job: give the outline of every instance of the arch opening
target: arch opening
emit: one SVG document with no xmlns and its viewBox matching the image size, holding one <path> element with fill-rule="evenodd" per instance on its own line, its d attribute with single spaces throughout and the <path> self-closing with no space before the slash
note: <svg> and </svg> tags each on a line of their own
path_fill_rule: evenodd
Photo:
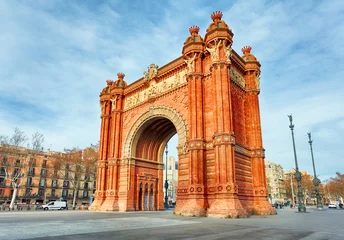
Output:
<svg viewBox="0 0 344 240">
<path fill-rule="evenodd" d="M 168 141 L 177 133 L 176 127 L 174 125 L 169 119 L 162 117 L 156 117 L 151 119 L 144 123 L 137 133 L 135 137 L 133 142 L 132 155 L 135 158 L 148 160 L 162 163 L 164 160 L 163 158 L 164 150 Z"/>
<path fill-rule="evenodd" d="M 178 137 L 177 130 L 173 122 L 165 117 L 159 116 L 146 120 L 141 126 L 136 133 L 133 139 L 131 158 L 135 160 L 135 172 L 137 189 L 136 210 L 141 211 L 145 211 L 162 210 L 166 205 L 166 200 L 163 198 L 167 197 L 167 204 L 171 206 L 175 206 L 176 198 L 176 193 L 178 174 L 174 169 L 178 169 L 177 162 L 177 153 Z M 166 147 L 169 142 L 168 150 L 173 153 L 174 157 L 170 155 L 166 156 Z M 168 184 L 167 195 L 165 185 L 167 180 Z"/>
</svg>

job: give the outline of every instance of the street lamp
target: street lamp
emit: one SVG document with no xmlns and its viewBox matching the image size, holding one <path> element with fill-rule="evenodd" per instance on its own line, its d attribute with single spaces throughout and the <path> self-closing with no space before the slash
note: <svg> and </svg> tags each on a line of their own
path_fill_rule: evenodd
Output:
<svg viewBox="0 0 344 240">
<path fill-rule="evenodd" d="M 165 200 L 164 205 L 165 209 L 168 209 L 169 206 L 168 201 L 168 194 L 167 196 L 168 188 L 167 172 L 168 155 L 168 146 L 166 143 L 166 149 L 165 154 L 166 152 L 166 158 L 165 173 L 166 178 L 165 179 Z"/>
<path fill-rule="evenodd" d="M 291 130 L 293 145 L 294 154 L 296 169 L 295 173 L 295 177 L 297 181 L 298 193 L 298 212 L 306 212 L 306 208 L 303 201 L 303 196 L 301 184 L 301 173 L 299 172 L 297 158 L 295 145 L 294 134 L 293 129 L 294 131 L 294 126 L 292 123 L 292 115 L 288 115 L 290 121 L 290 125 L 289 126 Z"/>
<path fill-rule="evenodd" d="M 295 203 L 295 199 L 293 187 L 292 174 L 290 171 L 290 180 L 292 195 L 292 204 L 294 207 Z"/>
<path fill-rule="evenodd" d="M 307 133 L 309 138 L 309 141 L 308 141 L 310 145 L 311 154 L 313 166 L 314 176 L 313 183 L 315 186 L 315 190 L 317 201 L 317 209 L 323 210 L 323 204 L 322 206 L 321 199 L 319 189 L 319 185 L 321 182 L 317 177 L 315 167 L 313 152 L 312 144 L 311 133 Z"/>
</svg>

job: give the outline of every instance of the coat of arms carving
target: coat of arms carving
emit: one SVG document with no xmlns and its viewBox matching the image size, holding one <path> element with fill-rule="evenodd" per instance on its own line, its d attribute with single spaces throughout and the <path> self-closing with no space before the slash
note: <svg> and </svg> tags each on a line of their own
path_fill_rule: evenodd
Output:
<svg viewBox="0 0 344 240">
<path fill-rule="evenodd" d="M 155 77 L 158 73 L 158 65 L 154 64 L 150 64 L 150 66 L 149 66 L 147 71 L 144 72 L 144 78 L 145 80 L 149 80 Z"/>
</svg>

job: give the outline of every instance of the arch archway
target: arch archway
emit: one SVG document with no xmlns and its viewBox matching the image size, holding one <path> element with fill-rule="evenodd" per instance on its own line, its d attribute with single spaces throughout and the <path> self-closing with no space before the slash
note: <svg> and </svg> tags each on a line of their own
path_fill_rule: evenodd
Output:
<svg viewBox="0 0 344 240">
<path fill-rule="evenodd" d="M 119 187 L 119 191 L 124 191 L 132 189 L 133 193 L 128 192 L 128 195 L 133 195 L 132 204 L 132 210 L 147 210 L 151 209 L 164 210 L 163 176 L 164 156 L 164 150 L 167 143 L 176 133 L 178 137 L 178 145 L 180 149 L 185 149 L 186 141 L 188 132 L 186 123 L 181 114 L 175 108 L 164 106 L 155 106 L 150 108 L 136 119 L 129 131 L 124 141 L 122 156 L 123 154 L 122 164 L 130 163 L 132 165 L 128 170 L 128 174 L 133 175 L 127 182 L 122 182 Z M 128 202 L 119 199 L 119 210 L 128 208 Z M 151 186 L 145 189 L 136 186 L 143 183 L 146 186 Z M 143 207 L 141 207 L 140 203 L 143 203 Z M 138 194 L 134 193 L 138 190 Z"/>
<path fill-rule="evenodd" d="M 129 85 L 125 82 L 123 73 L 117 73 L 118 81 L 107 80 L 107 85 L 100 94 L 101 124 L 99 159 L 97 169 L 97 188 L 91 210 L 117 211 L 156 210 L 163 210 L 162 181 L 163 151 L 167 142 L 174 134 L 178 133 L 178 180 L 176 214 L 191 216 L 245 217 L 249 214 L 274 214 L 275 211 L 268 202 L 265 178 L 264 155 L 259 107 L 260 79 L 260 63 L 251 52 L 251 47 L 243 47 L 241 57 L 231 48 L 233 41 L 233 32 L 222 19 L 222 13 L 218 11 L 211 15 L 213 21 L 209 26 L 204 37 L 199 36 L 199 27 L 193 26 L 189 28 L 190 35 L 183 44 L 183 55 L 160 68 L 155 63 L 149 66 L 143 77 Z"/>
<path fill-rule="evenodd" d="M 135 121 L 130 129 L 124 142 L 123 151 L 122 156 L 123 154 L 124 158 L 134 156 L 147 156 L 148 149 L 145 149 L 143 144 L 147 144 L 147 141 L 138 141 L 144 137 L 149 138 L 154 147 L 158 147 L 158 151 L 153 153 L 157 154 L 155 158 L 159 157 L 161 162 L 164 147 L 170 138 L 177 133 L 178 135 L 178 146 L 185 146 L 188 132 L 186 123 L 181 114 L 175 109 L 171 107 L 165 106 L 151 106 L 149 110 L 140 115 L 136 121 Z M 145 151 L 141 153 L 136 151 L 140 150 Z"/>
</svg>

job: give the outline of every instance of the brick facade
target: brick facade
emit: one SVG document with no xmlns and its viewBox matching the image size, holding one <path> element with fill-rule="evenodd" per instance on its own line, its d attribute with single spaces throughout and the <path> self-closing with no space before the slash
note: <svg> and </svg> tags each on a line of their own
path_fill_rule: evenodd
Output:
<svg viewBox="0 0 344 240">
<path fill-rule="evenodd" d="M 174 134 L 178 133 L 178 158 L 179 168 L 177 199 L 175 214 L 187 216 L 245 217 L 249 214 L 276 214 L 268 201 L 267 196 L 258 95 L 260 91 L 259 86 L 260 62 L 250 53 L 251 47 L 244 47 L 242 58 L 231 49 L 233 33 L 222 19 L 222 12 L 216 12 L 211 15 L 213 22 L 209 25 L 204 40 L 198 33 L 200 29 L 196 26 L 189 27 L 190 35 L 184 43 L 181 57 L 160 68 L 152 63 L 142 78 L 128 86 L 124 80 L 124 74 L 119 72 L 117 81 L 108 80 L 107 85 L 100 94 L 101 114 L 101 127 L 97 182 L 97 188 L 92 210 L 113 211 L 163 210 L 163 153 L 167 142 Z"/>
</svg>

